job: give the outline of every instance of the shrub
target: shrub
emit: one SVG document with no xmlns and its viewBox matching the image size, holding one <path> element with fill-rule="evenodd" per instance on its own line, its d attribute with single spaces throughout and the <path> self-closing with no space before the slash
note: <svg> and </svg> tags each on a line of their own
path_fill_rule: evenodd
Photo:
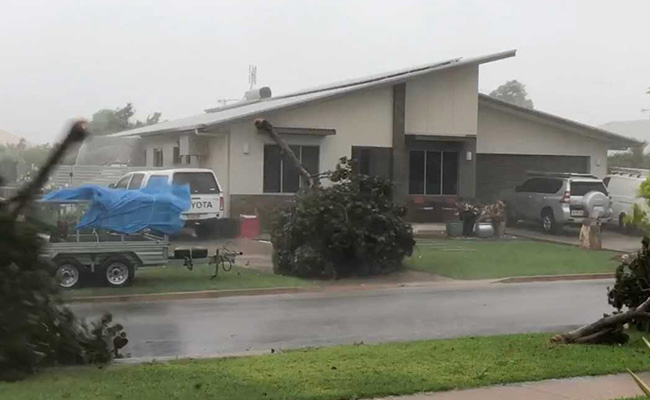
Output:
<svg viewBox="0 0 650 400">
<path fill-rule="evenodd" d="M 70 310 L 63 306 L 59 293 L 59 288 L 47 264 L 39 258 L 42 244 L 34 227 L 28 222 L 17 222 L 4 211 L 0 201 L 0 380 L 16 380 L 36 371 L 41 367 L 56 364 L 76 364 L 110 361 L 112 354 L 112 339 L 116 332 L 121 331 L 121 325 L 111 326 L 111 315 L 106 315 L 99 321 L 88 326 L 82 321 L 78 320 Z"/>
<path fill-rule="evenodd" d="M 608 295 L 609 304 L 620 310 L 624 307 L 632 308 L 636 307 L 646 300 L 650 291 L 650 240 L 647 236 L 642 239 L 642 247 L 635 256 L 627 256 L 616 269 L 616 279 L 614 287 L 609 290 Z"/>
<path fill-rule="evenodd" d="M 281 211 L 272 228 L 273 258 L 275 272 L 280 274 L 329 279 L 358 275 L 385 274 L 401 268 L 403 258 L 411 254 L 415 243 L 411 226 L 403 220 L 407 209 L 392 202 L 392 182 L 377 176 L 369 176 L 352 173 L 352 162 L 346 158 L 342 158 L 335 171 L 326 174 L 333 185 L 326 187 L 316 186 L 300 192 L 291 207 Z"/>
</svg>

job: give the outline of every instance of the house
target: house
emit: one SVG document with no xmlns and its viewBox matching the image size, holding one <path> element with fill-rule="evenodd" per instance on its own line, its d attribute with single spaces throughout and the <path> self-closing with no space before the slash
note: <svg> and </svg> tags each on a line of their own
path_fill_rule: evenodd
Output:
<svg viewBox="0 0 650 400">
<path fill-rule="evenodd" d="M 226 194 L 229 216 L 256 213 L 266 217 L 278 205 L 290 200 L 303 183 L 289 163 L 285 162 L 273 141 L 254 127 L 254 119 L 262 117 L 270 121 L 311 173 L 333 169 L 341 156 L 353 156 L 358 159 L 360 172 L 385 176 L 393 180 L 397 199 L 408 204 L 413 220 L 441 220 L 448 217 L 449 205 L 460 197 L 495 200 L 503 190 L 510 189 L 525 179 L 527 170 L 590 172 L 602 177 L 606 172 L 608 149 L 623 149 L 636 144 L 635 140 L 538 111 L 526 109 L 496 100 L 478 93 L 479 66 L 515 56 L 513 50 L 474 58 L 460 58 L 324 86 L 272 98 L 268 87 L 248 93 L 244 101 L 224 107 L 206 110 L 204 114 L 114 134 L 120 137 L 137 135 L 143 138 L 147 167 L 198 166 L 211 168 L 215 171 Z"/>
</svg>

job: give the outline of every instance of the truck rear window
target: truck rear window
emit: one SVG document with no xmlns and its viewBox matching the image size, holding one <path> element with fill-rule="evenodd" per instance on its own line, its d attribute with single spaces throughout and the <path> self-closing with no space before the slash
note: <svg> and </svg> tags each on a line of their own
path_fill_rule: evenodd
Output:
<svg viewBox="0 0 650 400">
<path fill-rule="evenodd" d="M 220 192 L 218 185 L 213 174 L 209 172 L 183 172 L 181 173 L 175 173 L 173 177 L 173 183 L 177 185 L 189 184 L 191 193 L 194 194 L 219 194 Z"/>
<path fill-rule="evenodd" d="M 607 195 L 608 194 L 607 190 L 602 182 L 595 181 L 591 182 L 581 182 L 571 181 L 571 196 L 582 196 L 588 193 L 588 192 L 595 191 L 603 193 Z"/>
</svg>

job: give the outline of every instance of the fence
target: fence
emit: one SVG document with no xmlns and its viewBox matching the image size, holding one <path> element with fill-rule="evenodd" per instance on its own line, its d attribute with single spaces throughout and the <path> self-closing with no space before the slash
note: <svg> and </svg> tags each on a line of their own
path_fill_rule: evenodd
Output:
<svg viewBox="0 0 650 400">
<path fill-rule="evenodd" d="M 57 186 L 69 186 L 74 187 L 86 184 L 93 184 L 105 186 L 118 181 L 120 177 L 129 172 L 144 170 L 160 169 L 162 168 L 140 167 L 114 166 L 71 165 L 61 165 L 50 175 L 50 182 Z"/>
</svg>

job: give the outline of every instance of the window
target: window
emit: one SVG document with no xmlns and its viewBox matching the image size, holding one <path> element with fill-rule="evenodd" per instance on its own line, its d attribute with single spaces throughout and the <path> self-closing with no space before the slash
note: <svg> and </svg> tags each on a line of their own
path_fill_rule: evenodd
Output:
<svg viewBox="0 0 650 400">
<path fill-rule="evenodd" d="M 163 165 L 163 154 L 162 149 L 153 149 L 153 166 L 156 167 L 162 167 Z"/>
<path fill-rule="evenodd" d="M 541 193 L 550 194 L 554 194 L 556 193 L 561 189 L 563 185 L 563 181 L 560 179 L 545 179 L 542 181 L 544 181 L 540 190 Z"/>
<path fill-rule="evenodd" d="M 518 188 L 517 192 L 532 193 L 540 191 L 542 185 L 541 180 L 541 178 L 531 178 L 526 181 Z"/>
<path fill-rule="evenodd" d="M 182 163 L 182 160 L 180 154 L 180 148 L 179 146 L 175 146 L 173 149 L 173 163 L 174 165 L 178 165 Z"/>
<path fill-rule="evenodd" d="M 561 189 L 563 185 L 563 181 L 561 179 L 545 178 L 530 178 L 529 180 L 525 181 L 522 185 L 518 187 L 517 192 L 533 193 L 537 193 L 552 194 L 557 193 Z"/>
<path fill-rule="evenodd" d="M 392 178 L 392 148 L 372 147 L 362 147 L 352 146 L 352 159 L 356 161 L 354 168 L 354 172 L 365 175 L 378 176 L 388 179 Z"/>
<path fill-rule="evenodd" d="M 422 151 L 411 151 L 409 159 L 409 193 L 414 194 L 437 195 L 454 195 L 458 194 L 458 152 Z"/>
<path fill-rule="evenodd" d="M 600 192 L 607 195 L 608 193 L 603 183 L 599 181 L 571 181 L 571 196 L 583 196 L 589 192 L 594 191 Z"/>
<path fill-rule="evenodd" d="M 182 173 L 175 173 L 173 176 L 173 184 L 178 185 L 189 184 L 191 194 L 219 194 L 220 191 L 215 178 L 213 174 L 209 172 L 184 172 Z"/>
<path fill-rule="evenodd" d="M 295 193 L 302 187 L 306 187 L 306 182 L 302 181 L 299 172 L 289 161 L 282 157 L 280 149 L 277 145 L 266 145 L 264 148 L 263 191 L 266 193 Z M 318 173 L 319 167 L 319 146 L 300 146 L 294 145 L 290 147 L 296 156 L 302 163 L 305 168 L 310 174 L 314 174 Z"/>
<path fill-rule="evenodd" d="M 147 187 L 154 187 L 167 185 L 168 181 L 168 177 L 165 175 L 151 175 L 149 179 L 147 185 Z"/>
<path fill-rule="evenodd" d="M 119 180 L 117 184 L 116 183 L 115 188 L 122 189 L 126 189 L 130 178 L 131 178 L 131 175 L 127 175 Z"/>
<path fill-rule="evenodd" d="M 128 189 L 131 190 L 135 190 L 140 189 L 144 176 L 144 174 L 140 173 L 136 173 L 132 175 L 132 179 L 128 185 Z"/>
<path fill-rule="evenodd" d="M 609 184 L 611 177 L 606 177 L 603 181 L 603 182 L 606 187 L 609 187 Z"/>
</svg>

